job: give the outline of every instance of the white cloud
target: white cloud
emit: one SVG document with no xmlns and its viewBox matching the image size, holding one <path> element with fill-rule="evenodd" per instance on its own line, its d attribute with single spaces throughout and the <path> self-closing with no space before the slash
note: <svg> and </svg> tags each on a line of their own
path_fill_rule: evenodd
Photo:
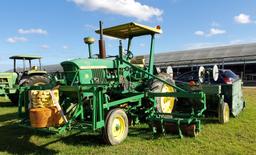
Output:
<svg viewBox="0 0 256 155">
<path fill-rule="evenodd" d="M 64 49 L 68 49 L 69 47 L 67 45 L 63 45 L 62 49 L 63 48 Z"/>
<path fill-rule="evenodd" d="M 240 24 L 248 24 L 252 23 L 252 21 L 250 17 L 251 16 L 243 13 L 238 14 L 240 15 L 234 17 L 235 22 L 239 23 Z"/>
<path fill-rule="evenodd" d="M 193 34 L 200 36 L 204 36 L 205 34 L 205 32 L 198 30 L 200 31 L 197 31 Z"/>
<path fill-rule="evenodd" d="M 27 38 L 23 37 L 11 37 L 6 40 L 8 43 L 15 43 L 22 42 L 26 42 L 29 40 Z"/>
<path fill-rule="evenodd" d="M 223 34 L 227 33 L 226 32 L 226 30 L 219 29 L 215 28 L 211 28 L 208 34 L 208 36 L 218 35 Z"/>
<path fill-rule="evenodd" d="M 18 33 L 21 34 L 37 34 L 46 35 L 49 33 L 47 31 L 40 28 L 35 29 L 33 28 L 29 29 L 18 29 Z"/>
<path fill-rule="evenodd" d="M 97 10 L 101 10 L 105 12 L 110 13 L 116 14 L 129 17 L 134 17 L 138 19 L 138 20 L 147 21 L 151 19 L 153 17 L 160 19 L 162 18 L 163 11 L 157 8 L 150 6 L 142 4 L 139 2 L 135 0 L 72 0 L 72 2 L 86 10 L 93 11 Z"/>
<path fill-rule="evenodd" d="M 140 47 L 144 47 L 147 46 L 143 43 L 140 43 L 139 45 Z"/>
<path fill-rule="evenodd" d="M 44 44 L 40 46 L 42 49 L 49 49 L 49 46 L 45 44 Z"/>
<path fill-rule="evenodd" d="M 212 28 L 209 30 L 210 31 L 206 33 L 206 32 L 199 30 L 200 31 L 195 31 L 194 34 L 198 36 L 205 36 L 210 37 L 211 36 L 225 34 L 226 32 L 226 30 L 219 29 L 217 28 Z"/>
<path fill-rule="evenodd" d="M 90 24 L 86 24 L 83 26 L 87 29 L 90 29 L 95 30 L 99 28 L 95 26 Z"/>
<path fill-rule="evenodd" d="M 211 23 L 212 28 L 213 27 L 220 27 L 220 24 L 218 22 L 214 21 Z"/>
</svg>

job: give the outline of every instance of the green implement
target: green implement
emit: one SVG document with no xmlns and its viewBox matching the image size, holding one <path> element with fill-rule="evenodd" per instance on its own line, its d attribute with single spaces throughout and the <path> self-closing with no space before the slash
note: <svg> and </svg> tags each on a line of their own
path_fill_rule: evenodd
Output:
<svg viewBox="0 0 256 155">
<path fill-rule="evenodd" d="M 206 98 L 204 93 L 200 90 L 185 89 L 181 87 L 166 73 L 156 73 L 154 65 L 154 51 L 155 35 L 162 32 L 159 26 L 154 28 L 134 23 L 129 23 L 104 29 L 102 29 L 102 22 L 100 22 L 100 30 L 95 32 L 100 33 L 99 48 L 100 52 L 97 58 L 92 56 L 91 46 L 88 46 L 89 50 L 89 58 L 82 58 L 61 62 L 64 71 L 62 79 L 57 79 L 53 77 L 50 85 L 42 86 L 31 86 L 21 87 L 19 105 L 19 113 L 28 126 L 33 126 L 37 123 L 36 128 L 43 128 L 47 129 L 54 126 L 60 133 L 70 129 L 76 129 L 96 131 L 101 131 L 104 139 L 107 144 L 116 145 L 124 141 L 128 134 L 129 125 L 134 125 L 138 123 L 148 123 L 155 136 L 159 132 L 163 133 L 171 131 L 170 128 L 175 128 L 179 135 L 196 136 L 201 129 L 201 123 L 200 119 L 206 109 Z M 61 107 L 58 111 L 62 111 L 67 119 L 66 123 L 55 125 L 46 123 L 57 118 L 49 114 L 49 119 L 44 122 L 38 122 L 34 119 L 34 115 L 39 116 L 44 115 L 43 111 L 49 112 L 53 105 L 51 101 L 45 103 L 46 99 L 53 99 L 57 97 L 44 95 L 57 89 L 60 92 L 58 96 Z M 132 42 L 136 37 L 147 35 L 150 37 L 150 55 L 148 65 L 146 67 L 144 57 L 134 57 L 131 47 Z M 103 35 L 106 35 L 120 39 L 128 39 L 127 50 L 123 49 L 121 40 L 119 42 L 119 55 L 107 57 L 104 44 Z M 93 42 L 85 39 L 85 43 L 92 44 Z M 21 111 L 23 106 L 25 106 L 25 111 Z M 37 107 L 40 103 L 40 109 Z M 39 113 L 31 113 L 37 111 Z"/>
</svg>

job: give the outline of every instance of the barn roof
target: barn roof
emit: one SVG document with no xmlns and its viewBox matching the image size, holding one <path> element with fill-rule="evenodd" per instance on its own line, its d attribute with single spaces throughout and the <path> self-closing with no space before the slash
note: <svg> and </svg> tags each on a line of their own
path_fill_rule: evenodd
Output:
<svg viewBox="0 0 256 155">
<path fill-rule="evenodd" d="M 220 63 L 225 62 L 238 63 L 242 63 L 250 61 L 256 61 L 256 43 L 249 43 L 247 44 L 243 44 L 233 45 L 214 47 L 204 48 L 198 49 L 186 50 L 174 52 L 168 52 L 155 54 L 155 64 L 158 66 L 173 65 L 171 66 L 188 65 L 199 64 Z M 148 56 L 146 56 L 147 60 Z"/>
</svg>

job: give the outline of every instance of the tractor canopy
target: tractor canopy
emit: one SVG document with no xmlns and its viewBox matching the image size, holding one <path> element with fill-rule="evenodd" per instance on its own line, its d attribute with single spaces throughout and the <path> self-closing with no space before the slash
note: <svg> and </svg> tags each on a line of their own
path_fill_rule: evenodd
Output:
<svg viewBox="0 0 256 155">
<path fill-rule="evenodd" d="M 43 58 L 39 56 L 35 56 L 23 55 L 18 55 L 14 56 L 11 56 L 10 59 L 24 60 L 29 60 L 39 59 Z"/>
<path fill-rule="evenodd" d="M 161 31 L 160 27 L 154 28 L 140 24 L 132 22 L 130 23 L 124 24 L 108 28 L 103 29 L 103 34 L 108 36 L 117 38 L 121 39 L 125 39 L 140 36 L 145 35 L 158 34 L 162 33 L 162 29 Z M 99 34 L 100 32 L 100 30 L 96 30 L 95 32 Z"/>
<path fill-rule="evenodd" d="M 41 61 L 42 57 L 38 56 L 24 55 L 14 55 L 16 56 L 12 56 L 9 58 L 14 60 L 14 72 L 18 71 L 17 70 L 17 68 L 16 61 L 19 60 L 23 61 L 23 71 L 21 71 L 28 75 L 37 74 L 44 74 L 48 73 L 46 71 L 42 71 L 41 68 Z M 32 60 L 38 60 L 39 62 L 39 68 L 36 66 L 32 66 Z M 29 62 L 29 66 L 27 69 L 25 61 L 28 61 Z"/>
</svg>

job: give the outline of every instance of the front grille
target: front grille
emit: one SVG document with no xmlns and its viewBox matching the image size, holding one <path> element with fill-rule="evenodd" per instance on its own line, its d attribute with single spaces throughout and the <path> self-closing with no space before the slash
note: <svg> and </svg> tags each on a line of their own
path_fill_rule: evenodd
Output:
<svg viewBox="0 0 256 155">
<path fill-rule="evenodd" d="M 8 79 L 6 78 L 0 78 L 0 83 L 3 84 L 8 83 Z"/>
<path fill-rule="evenodd" d="M 104 69 L 92 69 L 92 76 L 95 83 L 101 83 L 102 84 L 107 83 L 107 81 L 104 74 Z"/>
</svg>

